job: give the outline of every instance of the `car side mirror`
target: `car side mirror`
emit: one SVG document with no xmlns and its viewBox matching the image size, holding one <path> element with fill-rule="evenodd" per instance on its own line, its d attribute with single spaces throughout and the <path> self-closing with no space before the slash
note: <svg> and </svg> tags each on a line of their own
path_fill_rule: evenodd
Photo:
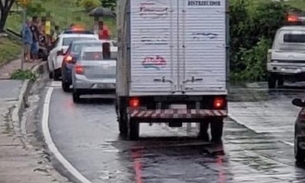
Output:
<svg viewBox="0 0 305 183">
<path fill-rule="evenodd" d="M 298 98 L 296 98 L 292 100 L 292 104 L 298 107 L 305 107 L 305 103 L 300 99 Z"/>
</svg>

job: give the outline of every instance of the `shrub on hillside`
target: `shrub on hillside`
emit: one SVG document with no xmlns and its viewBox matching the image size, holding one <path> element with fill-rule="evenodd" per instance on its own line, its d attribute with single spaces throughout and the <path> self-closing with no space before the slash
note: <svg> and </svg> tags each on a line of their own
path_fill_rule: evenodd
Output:
<svg viewBox="0 0 305 183">
<path fill-rule="evenodd" d="M 288 11 L 291 8 L 282 2 L 264 1 L 257 0 L 255 4 L 248 0 L 230 0 L 230 40 L 231 38 L 230 47 L 231 47 L 230 54 L 230 64 L 231 74 L 234 79 L 251 81 L 264 80 L 266 79 L 266 70 L 267 50 L 271 47 L 273 38 L 277 29 L 283 25 Z"/>
</svg>

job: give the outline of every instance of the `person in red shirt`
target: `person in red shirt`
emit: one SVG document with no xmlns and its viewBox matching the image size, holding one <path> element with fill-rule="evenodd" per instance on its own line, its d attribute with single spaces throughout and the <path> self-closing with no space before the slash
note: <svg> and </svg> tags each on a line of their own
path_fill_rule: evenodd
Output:
<svg viewBox="0 0 305 183">
<path fill-rule="evenodd" d="M 107 25 L 104 25 L 103 21 L 100 21 L 99 24 L 99 34 L 98 32 L 99 36 L 99 39 L 110 39 L 110 30 L 109 30 Z"/>
</svg>

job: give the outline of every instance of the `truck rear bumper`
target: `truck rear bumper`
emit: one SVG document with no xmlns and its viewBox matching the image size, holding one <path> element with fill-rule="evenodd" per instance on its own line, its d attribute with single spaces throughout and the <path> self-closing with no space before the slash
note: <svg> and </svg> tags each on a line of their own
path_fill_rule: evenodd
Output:
<svg viewBox="0 0 305 183">
<path fill-rule="evenodd" d="M 227 117 L 228 113 L 227 114 L 227 110 L 216 110 L 198 109 L 200 110 L 192 109 L 166 109 L 152 110 L 130 109 L 129 111 L 129 115 L 132 119 L 141 121 L 142 122 L 169 122 L 173 121 L 182 120 L 179 122 L 200 122 L 205 118 L 212 118 L 216 117 L 221 118 Z"/>
</svg>

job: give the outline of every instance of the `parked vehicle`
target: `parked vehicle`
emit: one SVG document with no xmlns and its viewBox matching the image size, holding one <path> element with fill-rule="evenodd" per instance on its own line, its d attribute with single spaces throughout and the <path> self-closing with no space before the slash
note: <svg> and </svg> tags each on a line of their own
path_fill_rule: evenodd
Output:
<svg viewBox="0 0 305 183">
<path fill-rule="evenodd" d="M 72 63 L 72 58 L 74 57 L 78 57 L 78 55 L 83 48 L 86 47 L 100 47 L 100 50 L 102 50 L 102 43 L 107 42 L 109 42 L 111 47 L 110 46 L 113 58 L 116 58 L 117 47 L 114 47 L 113 42 L 110 40 L 77 40 L 79 41 L 75 41 L 71 42 L 64 56 L 61 68 L 62 76 L 62 87 L 63 91 L 67 92 L 70 90 L 70 86 L 72 83 L 72 69 L 74 65 L 74 63 Z"/>
<path fill-rule="evenodd" d="M 210 140 L 207 131 L 210 124 L 212 141 L 217 142 L 221 141 L 223 130 L 223 120 L 227 115 L 227 100 L 228 58 L 228 32 L 229 28 L 228 13 L 228 1 L 191 1 L 179 0 L 175 1 L 167 0 L 160 1 L 144 0 L 119 0 L 117 9 L 118 45 L 117 80 L 116 91 L 116 110 L 118 117 L 120 133 L 132 140 L 139 138 L 139 123 L 157 123 L 166 122 L 171 127 L 181 127 L 183 122 L 189 123 L 194 122 L 199 123 L 200 132 L 199 137 L 205 140 Z"/>
<path fill-rule="evenodd" d="M 303 100 L 296 98 L 292 101 L 292 104 L 296 106 L 301 107 L 301 111 L 300 111 L 298 116 L 295 122 L 295 128 L 294 145 L 294 152 L 296 161 L 304 162 L 305 158 L 305 103 Z"/>
<path fill-rule="evenodd" d="M 103 43 L 103 50 L 99 47 L 84 47 L 81 52 L 77 58 L 73 57 L 73 61 L 75 64 L 72 70 L 72 78 L 73 98 L 73 102 L 78 103 L 81 95 L 92 94 L 115 94 L 116 80 L 116 58 L 111 57 L 112 53 L 110 50 L 110 43 Z"/>
<path fill-rule="evenodd" d="M 61 68 L 64 55 L 64 54 L 68 48 L 68 47 L 72 41 L 79 40 L 98 40 L 98 36 L 96 34 L 90 33 L 85 32 L 85 33 L 77 31 L 78 32 L 67 32 L 69 31 L 61 33 L 56 40 L 52 49 L 49 54 L 48 58 L 48 62 L 49 74 L 50 79 L 58 80 L 61 76 Z"/>
<path fill-rule="evenodd" d="M 267 66 L 267 70 L 269 74 L 268 79 L 268 87 L 271 89 L 283 86 L 285 80 L 294 82 L 301 81 L 305 81 L 305 31 L 304 20 L 300 17 L 294 15 L 288 17 L 288 21 L 289 25 L 284 26 L 277 30 L 276 34 L 274 38 L 272 49 L 268 50 Z"/>
</svg>

